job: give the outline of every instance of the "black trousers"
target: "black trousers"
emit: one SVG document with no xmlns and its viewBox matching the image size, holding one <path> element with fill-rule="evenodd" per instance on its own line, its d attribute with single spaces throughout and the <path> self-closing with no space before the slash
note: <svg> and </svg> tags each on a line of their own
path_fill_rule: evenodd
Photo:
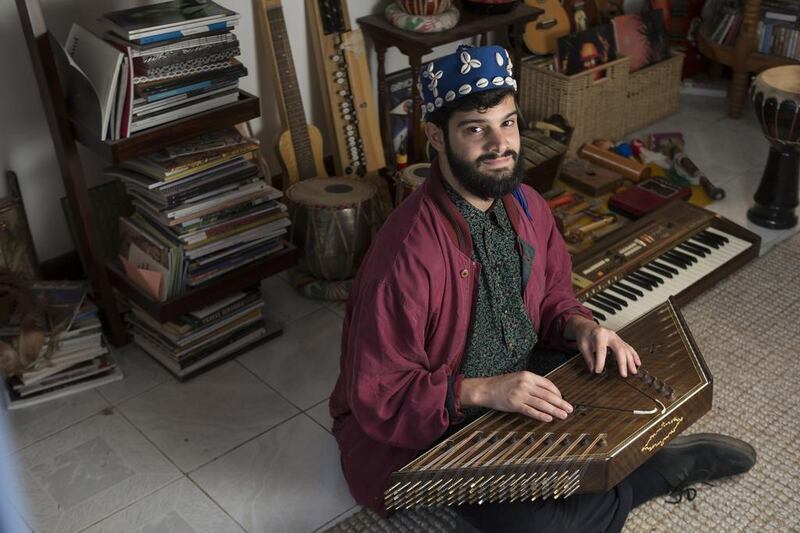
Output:
<svg viewBox="0 0 800 533">
<path fill-rule="evenodd" d="M 465 532 L 477 531 L 496 533 L 572 533 L 619 532 L 632 508 L 658 495 L 667 493 L 670 488 L 666 481 L 660 474 L 645 463 L 611 490 L 602 494 L 581 494 L 558 500 L 549 499 L 541 501 L 458 506 L 454 508 L 463 520 L 459 530 Z M 566 361 L 568 356 L 560 352 L 536 350 L 531 356 L 528 369 L 543 376 Z"/>
</svg>

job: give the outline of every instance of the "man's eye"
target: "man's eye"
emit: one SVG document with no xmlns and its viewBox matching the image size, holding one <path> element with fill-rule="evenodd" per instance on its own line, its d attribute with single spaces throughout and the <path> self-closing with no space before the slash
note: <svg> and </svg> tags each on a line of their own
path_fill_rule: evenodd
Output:
<svg viewBox="0 0 800 533">
<path fill-rule="evenodd" d="M 470 127 L 468 131 L 471 133 L 476 133 L 474 134 L 481 133 L 483 130 L 483 128 L 475 126 L 476 127 Z"/>
<path fill-rule="evenodd" d="M 504 122 L 504 126 L 511 127 L 509 126 L 514 126 L 516 123 L 517 122 L 513 119 L 510 119 Z"/>
</svg>

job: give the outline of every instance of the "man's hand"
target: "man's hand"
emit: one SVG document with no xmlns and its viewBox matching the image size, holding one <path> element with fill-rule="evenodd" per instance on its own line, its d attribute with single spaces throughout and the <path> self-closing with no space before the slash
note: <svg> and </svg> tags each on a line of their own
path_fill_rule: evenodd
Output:
<svg viewBox="0 0 800 533">
<path fill-rule="evenodd" d="M 603 327 L 590 320 L 578 315 L 573 315 L 567 322 L 564 333 L 565 337 L 574 339 L 591 372 L 601 373 L 605 367 L 608 350 L 615 358 L 621 377 L 627 377 L 628 373 L 636 374 L 641 362 L 639 355 L 635 350 L 618 336 L 616 332 Z"/>
<path fill-rule="evenodd" d="M 527 371 L 483 378 L 467 378 L 463 380 L 460 393 L 461 407 L 485 407 L 500 411 L 520 413 L 544 422 L 550 422 L 554 418 L 565 419 L 574 409 L 562 399 L 561 394 L 557 388 L 550 380 Z"/>
</svg>

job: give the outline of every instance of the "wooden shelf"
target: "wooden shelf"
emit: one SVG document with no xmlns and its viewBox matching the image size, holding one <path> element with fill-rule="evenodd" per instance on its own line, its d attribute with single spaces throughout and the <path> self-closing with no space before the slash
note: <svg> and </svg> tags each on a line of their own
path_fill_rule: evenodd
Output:
<svg viewBox="0 0 800 533">
<path fill-rule="evenodd" d="M 165 302 L 156 301 L 128 278 L 118 261 L 107 262 L 106 267 L 112 286 L 119 290 L 151 316 L 162 323 L 174 320 L 180 316 L 204 306 L 236 291 L 258 284 L 261 280 L 284 270 L 296 264 L 297 260 L 297 248 L 287 243 L 286 249 L 265 259 L 241 267 L 203 285 Z"/>
<path fill-rule="evenodd" d="M 260 116 L 259 98 L 240 89 L 238 101 L 197 114 L 138 132 L 126 138 L 113 141 L 101 141 L 81 123 L 71 120 L 72 129 L 76 140 L 116 165 L 125 160 L 152 152 L 159 147 L 183 141 L 211 130 L 238 124 Z"/>
<path fill-rule="evenodd" d="M 700 33 L 699 38 L 699 49 L 702 54 L 708 58 L 718 63 L 732 67 L 734 64 L 735 50 L 734 46 L 723 45 L 712 41 L 708 38 L 707 29 L 703 29 Z M 747 59 L 746 67 L 748 71 L 755 72 L 759 72 L 773 67 L 785 65 L 797 64 L 799 62 L 790 58 L 755 52 L 752 52 Z"/>
</svg>

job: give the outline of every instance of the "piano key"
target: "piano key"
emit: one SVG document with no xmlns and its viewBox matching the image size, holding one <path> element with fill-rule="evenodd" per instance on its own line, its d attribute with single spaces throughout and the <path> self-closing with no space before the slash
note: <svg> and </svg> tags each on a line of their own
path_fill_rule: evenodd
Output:
<svg viewBox="0 0 800 533">
<path fill-rule="evenodd" d="M 656 286 L 664 283 L 664 279 L 654 274 L 649 273 L 642 269 L 640 269 L 635 271 L 635 273 L 646 279 Z"/>
<path fill-rule="evenodd" d="M 670 272 L 657 266 L 651 263 L 647 263 L 649 264 L 643 265 L 642 269 L 646 269 L 649 272 L 668 278 L 672 278 L 673 274 Z"/>
<path fill-rule="evenodd" d="M 689 243 L 690 243 L 697 247 L 701 249 L 708 254 L 712 253 L 712 250 L 706 245 L 705 245 L 698 241 L 693 238 L 691 238 L 684 242 Z"/>
<path fill-rule="evenodd" d="M 623 299 L 613 295 L 606 291 L 603 292 L 599 294 L 623 307 L 627 307 L 628 303 Z"/>
<path fill-rule="evenodd" d="M 698 234 L 691 239 L 693 240 L 707 246 L 711 247 L 715 249 L 718 249 L 724 244 L 720 242 L 708 237 L 702 236 Z"/>
<path fill-rule="evenodd" d="M 679 271 L 673 267 L 661 262 L 655 260 L 651 262 L 651 264 L 656 266 L 675 275 L 678 275 Z"/>
<path fill-rule="evenodd" d="M 706 230 L 698 233 L 695 237 L 699 239 L 705 239 L 720 246 L 725 245 L 725 242 L 720 236 Z"/>
<path fill-rule="evenodd" d="M 636 278 L 632 272 L 625 279 L 630 282 L 648 291 L 652 290 L 651 289 L 650 283 L 640 278 Z"/>
<path fill-rule="evenodd" d="M 609 306 L 606 305 L 601 302 L 597 301 L 594 297 L 587 299 L 587 303 L 611 314 L 612 315 L 616 314 L 615 310 Z"/>
<path fill-rule="evenodd" d="M 701 245 L 708 246 L 709 253 L 704 257 L 697 257 L 697 262 L 686 265 L 681 260 L 674 263 L 666 259 L 665 254 L 655 262 L 644 266 L 642 270 L 655 266 L 674 270 L 672 278 L 664 277 L 664 283 L 650 290 L 639 290 L 640 285 L 634 283 L 635 276 L 610 285 L 602 292 L 607 296 L 610 291 L 628 301 L 628 306 L 612 315 L 607 313 L 605 318 L 597 317 L 600 324 L 613 330 L 617 330 L 664 302 L 670 297 L 680 293 L 751 247 L 751 243 L 709 227 L 706 231 L 713 238 L 704 238 L 708 242 L 714 241 L 718 247 L 699 241 Z M 727 243 L 720 238 L 716 239 L 717 236 L 727 238 Z M 631 298 L 638 294 L 636 299 Z"/>
<path fill-rule="evenodd" d="M 632 286 L 625 283 L 621 281 L 620 281 L 615 284 L 615 286 L 623 289 L 636 295 L 636 296 L 643 297 L 644 293 Z"/>
<path fill-rule="evenodd" d="M 671 252 L 680 258 L 689 263 L 696 263 L 698 260 L 698 258 L 691 254 L 678 250 L 676 246 Z"/>
<path fill-rule="evenodd" d="M 619 304 L 605 297 L 601 294 L 596 294 L 592 297 L 596 300 L 618 311 L 622 311 L 622 306 Z"/>
<path fill-rule="evenodd" d="M 701 257 L 705 257 L 706 255 L 710 254 L 710 250 L 705 247 L 699 245 L 695 245 L 695 244 L 689 241 L 685 241 L 678 246 L 685 251 L 690 251 L 696 255 L 700 255 Z"/>
<path fill-rule="evenodd" d="M 607 288 L 608 291 L 612 291 L 622 296 L 630 301 L 635 301 L 639 298 L 632 292 L 626 290 L 622 288 L 617 285 L 613 285 Z"/>
<path fill-rule="evenodd" d="M 716 240 L 722 244 L 726 244 L 729 242 L 729 238 L 724 233 L 709 227 L 705 230 L 699 233 L 706 235 L 710 235 L 711 238 Z"/>
<path fill-rule="evenodd" d="M 602 323 L 602 322 L 607 320 L 606 316 L 597 309 L 592 306 L 587 302 L 583 302 L 583 305 L 592 311 L 593 316 L 599 321 Z"/>
<path fill-rule="evenodd" d="M 684 261 L 672 254 L 671 250 L 670 252 L 663 253 L 659 259 L 668 262 L 681 269 L 685 269 L 689 266 Z"/>
</svg>

